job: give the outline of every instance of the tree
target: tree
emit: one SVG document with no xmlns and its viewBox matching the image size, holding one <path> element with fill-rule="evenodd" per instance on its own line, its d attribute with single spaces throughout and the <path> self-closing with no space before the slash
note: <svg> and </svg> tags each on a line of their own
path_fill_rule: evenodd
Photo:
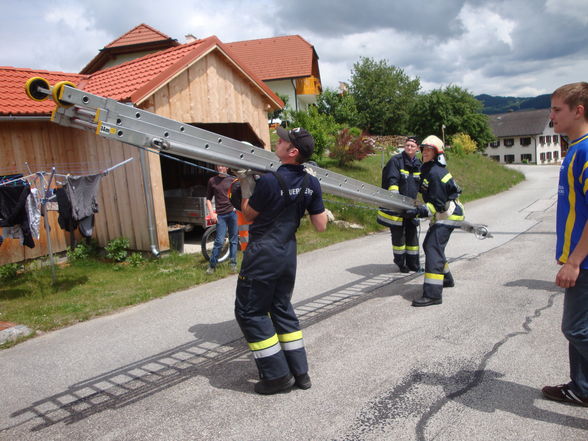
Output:
<svg viewBox="0 0 588 441">
<path fill-rule="evenodd" d="M 494 136 L 490 128 L 487 116 L 481 113 L 483 105 L 468 91 L 457 86 L 451 85 L 443 89 L 436 89 L 427 94 L 420 95 L 415 101 L 411 114 L 411 131 L 424 137 L 432 134 L 449 138 L 455 134 L 462 133 L 469 135 L 476 143 L 479 150 L 484 150 L 487 143 L 493 140 Z"/>
<path fill-rule="evenodd" d="M 292 127 L 303 127 L 312 135 L 315 141 L 315 145 L 314 152 L 312 156 L 312 160 L 318 160 L 324 155 L 325 151 L 330 149 L 334 145 L 335 137 L 339 130 L 339 126 L 331 115 L 320 114 L 315 106 L 310 106 L 307 111 L 286 111 L 286 117 L 291 123 Z"/>
<path fill-rule="evenodd" d="M 319 113 L 330 115 L 334 118 L 337 123 L 350 127 L 354 127 L 359 125 L 359 117 L 354 96 L 347 92 L 339 92 L 336 90 L 327 88 L 318 96 L 316 105 Z"/>
<path fill-rule="evenodd" d="M 355 63 L 351 72 L 350 91 L 354 98 L 359 117 L 359 126 L 371 133 L 380 135 L 406 133 L 409 126 L 409 112 L 420 88 L 420 79 L 411 80 L 402 69 L 388 65 L 384 59 L 377 62 L 370 58 L 361 57 L 359 62 Z"/>
</svg>

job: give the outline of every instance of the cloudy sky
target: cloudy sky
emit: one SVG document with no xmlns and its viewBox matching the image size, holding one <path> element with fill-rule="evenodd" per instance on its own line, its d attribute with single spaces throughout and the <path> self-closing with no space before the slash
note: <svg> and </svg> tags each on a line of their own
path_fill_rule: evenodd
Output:
<svg viewBox="0 0 588 441">
<path fill-rule="evenodd" d="M 411 78 L 418 77 L 424 91 L 454 84 L 465 88 L 474 94 L 513 96 L 533 96 L 550 92 L 564 83 L 588 80 L 588 0 L 295 0 L 289 1 L 259 0 L 0 0 L 0 15 L 4 24 L 0 28 L 0 65 L 72 72 L 78 72 L 97 54 L 98 50 L 140 23 L 145 23 L 183 43 L 188 32 L 200 38 L 215 35 L 227 42 L 294 34 L 299 34 L 314 46 L 318 54 L 323 85 L 335 89 L 341 81 L 348 81 L 353 65 L 363 56 L 387 62 L 404 70 Z"/>
</svg>

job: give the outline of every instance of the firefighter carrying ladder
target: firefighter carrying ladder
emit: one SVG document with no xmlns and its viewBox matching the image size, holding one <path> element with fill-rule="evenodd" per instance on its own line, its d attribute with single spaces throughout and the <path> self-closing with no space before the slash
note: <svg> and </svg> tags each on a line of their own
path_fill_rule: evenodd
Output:
<svg viewBox="0 0 588 441">
<path fill-rule="evenodd" d="M 73 83 L 66 81 L 59 82 L 52 86 L 43 78 L 33 77 L 25 83 L 25 91 L 31 99 L 41 101 L 50 98 L 57 104 L 51 116 L 52 121 L 63 126 L 92 130 L 98 135 L 152 151 L 169 153 L 182 157 L 219 164 L 238 169 L 249 169 L 261 173 L 276 171 L 280 164 L 278 158 L 270 151 L 174 120 L 107 98 L 91 94 L 82 90 L 76 89 Z M 324 192 L 348 198 L 357 201 L 402 212 L 415 206 L 415 200 L 316 166 L 306 165 L 306 168 L 317 177 Z M 474 233 L 479 240 L 491 236 L 485 225 L 464 222 L 462 229 Z"/>
</svg>

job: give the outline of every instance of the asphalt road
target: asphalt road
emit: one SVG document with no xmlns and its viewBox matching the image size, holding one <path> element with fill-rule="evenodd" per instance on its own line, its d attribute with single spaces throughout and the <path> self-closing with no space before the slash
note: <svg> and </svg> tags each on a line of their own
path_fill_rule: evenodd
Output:
<svg viewBox="0 0 588 441">
<path fill-rule="evenodd" d="M 567 345 L 560 331 L 563 292 L 553 284 L 557 268 L 554 262 L 554 215 L 558 167 L 527 166 L 522 168 L 528 180 L 506 193 L 465 205 L 468 221 L 487 223 L 495 238 L 479 241 L 466 232 L 456 231 L 446 249 L 457 287 L 445 291 L 443 305 L 421 308 L 410 307 L 411 300 L 420 295 L 422 276 L 399 274 L 393 265 L 389 234 L 383 233 L 339 244 L 300 256 L 294 302 L 302 322 L 314 387 L 273 396 L 258 396 L 251 388 L 258 375 L 233 317 L 234 276 L 42 336 L 0 352 L 0 440 L 442 440 L 585 441 L 588 437 L 588 409 L 543 400 L 540 387 L 567 381 Z"/>
</svg>

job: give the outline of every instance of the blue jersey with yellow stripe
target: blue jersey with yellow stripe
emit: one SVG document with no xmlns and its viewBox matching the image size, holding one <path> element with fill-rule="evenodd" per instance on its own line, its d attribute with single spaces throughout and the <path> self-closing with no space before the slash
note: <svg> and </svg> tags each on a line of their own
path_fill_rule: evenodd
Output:
<svg viewBox="0 0 588 441">
<path fill-rule="evenodd" d="M 560 263 L 565 263 L 579 241 L 588 218 L 588 134 L 570 143 L 568 151 L 562 163 L 559 176 L 558 196 L 556 224 L 557 237 L 556 246 L 556 258 Z M 588 269 L 588 256 L 581 264 L 581 269 Z"/>
</svg>

